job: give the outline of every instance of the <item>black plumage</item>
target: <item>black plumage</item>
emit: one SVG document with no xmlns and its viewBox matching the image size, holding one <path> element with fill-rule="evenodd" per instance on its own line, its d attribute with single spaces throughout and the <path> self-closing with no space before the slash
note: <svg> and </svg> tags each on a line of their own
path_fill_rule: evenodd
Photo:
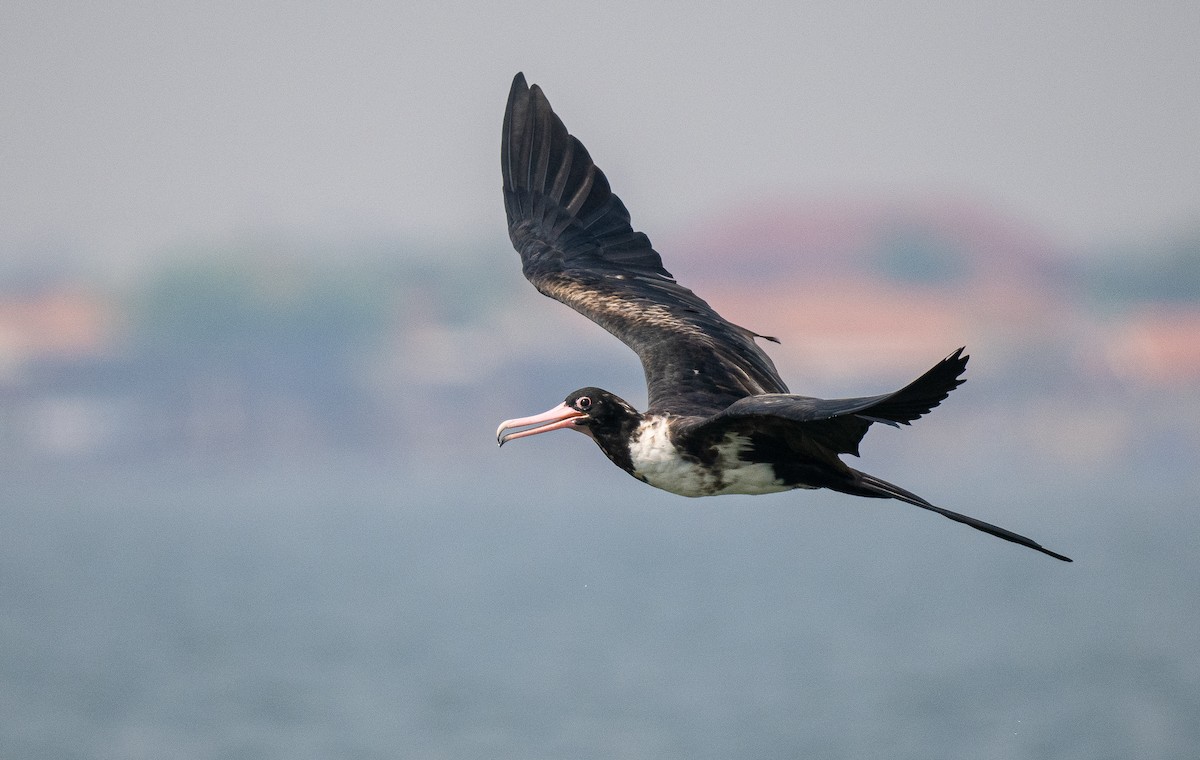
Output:
<svg viewBox="0 0 1200 760">
<path fill-rule="evenodd" d="M 649 390 L 648 413 L 691 414 L 720 411 L 734 401 L 748 395 L 788 392 L 769 357 L 754 343 L 755 333 L 725 321 L 707 303 L 674 280 L 645 234 L 632 230 L 629 214 L 581 143 L 569 134 L 538 86 L 527 87 L 523 75 L 517 74 L 510 93 L 502 137 L 502 169 L 510 238 L 521 256 L 524 274 L 539 291 L 577 310 L 629 345 L 641 358 Z"/>
<path fill-rule="evenodd" d="M 765 337 L 726 321 L 701 298 L 674 280 L 646 235 L 631 228 L 630 215 L 580 141 L 570 135 L 537 85 L 530 87 L 520 73 L 513 80 L 503 123 L 501 157 L 504 199 L 512 243 L 520 255 L 525 276 L 540 292 L 573 308 L 609 331 L 636 352 L 645 371 L 649 402 L 645 414 L 609 392 L 592 387 L 575 391 L 560 405 L 540 415 L 505 421 L 497 432 L 499 442 L 556 429 L 572 429 L 588 434 L 615 464 L 652 485 L 689 496 L 729 493 L 763 493 L 800 488 L 827 488 L 861 496 L 898 499 L 1062 560 L 1071 560 L 1011 531 L 935 506 L 913 493 L 845 465 L 839 454 L 858 455 L 860 443 L 871 424 L 906 425 L 932 410 L 960 383 L 968 358 L 960 348 L 903 389 L 881 396 L 828 400 L 790 394 L 769 357 L 754 340 Z"/>
</svg>

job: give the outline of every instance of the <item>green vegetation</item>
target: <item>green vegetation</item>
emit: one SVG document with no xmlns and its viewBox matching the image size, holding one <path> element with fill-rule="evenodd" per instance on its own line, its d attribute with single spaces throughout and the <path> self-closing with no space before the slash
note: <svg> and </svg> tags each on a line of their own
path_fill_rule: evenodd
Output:
<svg viewBox="0 0 1200 760">
<path fill-rule="evenodd" d="M 1105 256 L 1090 261 L 1086 266 L 1086 279 L 1090 296 L 1100 303 L 1124 304 L 1150 301 L 1182 303 L 1200 303 L 1200 229 L 1188 235 L 1181 235 L 1167 242 L 1146 246 L 1127 246 L 1111 251 Z"/>
<path fill-rule="evenodd" d="M 961 248 L 934 229 L 915 225 L 899 225 L 882 235 L 872 256 L 872 264 L 884 275 L 894 281 L 909 283 L 947 284 L 960 280 L 969 273 L 967 258 Z"/>
<path fill-rule="evenodd" d="M 505 257 L 478 252 L 406 255 L 397 245 L 384 251 L 356 250 L 348 255 L 322 251 L 279 251 L 277 245 L 209 250 L 199 250 L 178 257 L 146 280 L 132 297 L 131 319 L 135 344 L 155 352 L 236 356 L 276 355 L 299 351 L 339 356 L 369 348 L 392 330 L 402 330 L 410 323 L 466 324 L 483 319 L 501 303 L 502 293 L 493 284 Z"/>
<path fill-rule="evenodd" d="M 311 270 L 251 259 L 216 258 L 191 260 L 172 265 L 155 275 L 135 298 L 134 325 L 137 342 L 161 351 L 173 349 L 185 353 L 203 352 L 232 353 L 285 352 L 303 346 L 309 349 L 339 350 L 359 346 L 377 336 L 386 322 L 388 293 L 381 283 L 358 274 Z"/>
</svg>

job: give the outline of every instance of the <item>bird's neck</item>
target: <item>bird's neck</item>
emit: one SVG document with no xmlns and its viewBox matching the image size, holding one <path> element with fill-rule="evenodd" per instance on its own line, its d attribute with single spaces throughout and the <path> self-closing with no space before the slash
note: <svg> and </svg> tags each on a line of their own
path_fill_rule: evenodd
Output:
<svg viewBox="0 0 1200 760">
<path fill-rule="evenodd" d="M 632 412 L 622 416 L 618 421 L 601 429 L 595 429 L 590 432 L 593 439 L 605 454 L 612 462 L 626 471 L 632 473 L 634 469 L 630 451 L 630 443 L 635 432 L 644 420 L 644 414 Z"/>
</svg>

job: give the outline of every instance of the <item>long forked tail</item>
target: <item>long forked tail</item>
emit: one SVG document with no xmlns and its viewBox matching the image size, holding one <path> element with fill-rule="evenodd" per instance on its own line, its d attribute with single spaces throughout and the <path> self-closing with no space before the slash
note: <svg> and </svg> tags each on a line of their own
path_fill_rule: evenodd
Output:
<svg viewBox="0 0 1200 760">
<path fill-rule="evenodd" d="M 916 495 L 884 480 L 856 470 L 850 470 L 854 475 L 854 480 L 845 486 L 836 489 L 861 496 L 896 499 L 934 512 L 981 531 L 1008 541 L 1022 545 L 1063 561 L 1072 562 L 1070 558 L 1047 549 L 1031 539 L 995 525 L 949 510 L 938 507 Z"/>
</svg>

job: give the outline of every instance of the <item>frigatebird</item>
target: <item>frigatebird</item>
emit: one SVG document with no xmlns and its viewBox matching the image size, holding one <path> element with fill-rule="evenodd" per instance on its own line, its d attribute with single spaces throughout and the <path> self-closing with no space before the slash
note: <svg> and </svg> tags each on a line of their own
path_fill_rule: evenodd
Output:
<svg viewBox="0 0 1200 760">
<path fill-rule="evenodd" d="M 498 443 L 560 429 L 573 429 L 590 436 L 609 459 L 638 480 L 679 495 L 760 494 L 798 489 L 825 488 L 857 496 L 897 499 L 1066 562 L 1072 560 L 1014 532 L 935 505 L 902 488 L 846 465 L 838 455 L 859 455 L 859 444 L 871 424 L 906 425 L 932 410 L 960 383 L 968 358 L 959 348 L 900 391 L 876 396 L 828 400 L 791 394 L 756 338 L 775 340 L 730 323 L 669 273 L 645 234 L 632 229 L 629 213 L 581 142 L 569 133 L 540 88 L 518 73 L 512 83 L 503 123 L 501 153 L 504 199 L 511 241 L 521 257 L 524 275 L 540 292 L 580 312 L 628 345 L 641 359 L 648 388 L 648 409 L 643 413 L 610 392 L 592 386 L 575 390 L 560 404 L 542 414 L 504 421 L 497 431 Z"/>
</svg>

